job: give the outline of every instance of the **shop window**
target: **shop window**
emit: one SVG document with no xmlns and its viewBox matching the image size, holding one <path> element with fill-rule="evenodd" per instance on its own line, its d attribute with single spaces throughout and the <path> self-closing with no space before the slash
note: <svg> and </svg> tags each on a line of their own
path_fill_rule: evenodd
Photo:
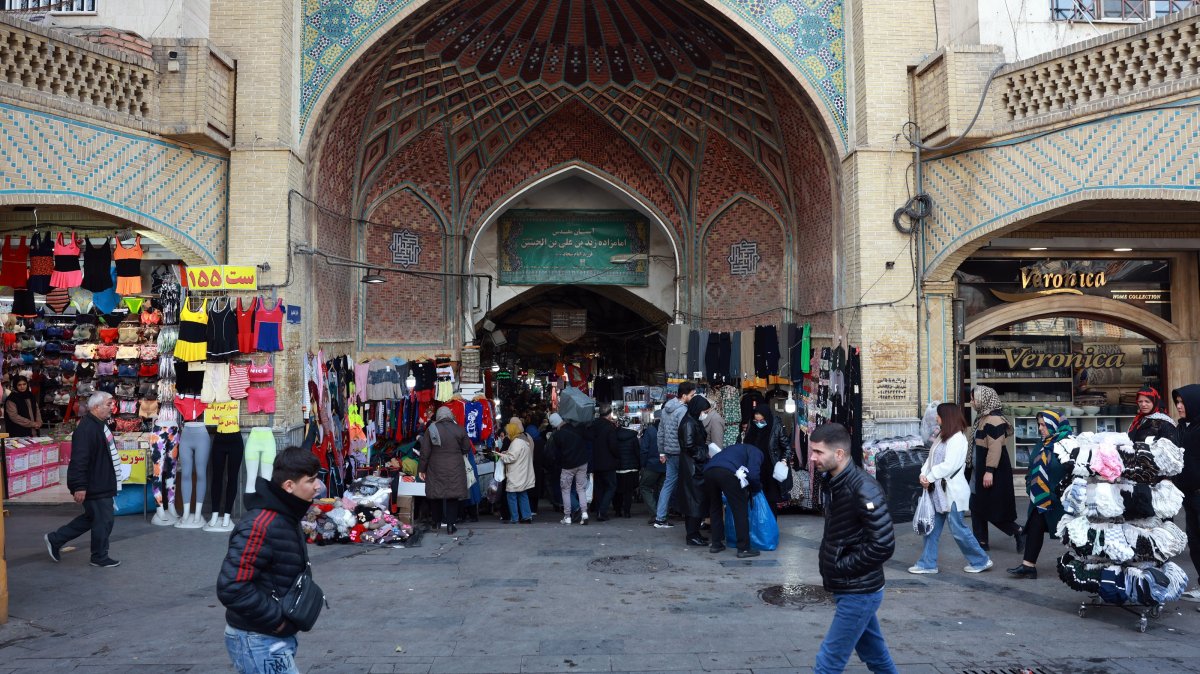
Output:
<svg viewBox="0 0 1200 674">
<path fill-rule="evenodd" d="M 1145 21 L 1181 11 L 1200 3 L 1196 0 L 1051 0 L 1052 19 L 1056 21 L 1089 21 L 1096 20 Z"/>
<path fill-rule="evenodd" d="M 72 13 L 95 13 L 97 0 L 3 0 L 4 11 L 37 12 Z"/>
<path fill-rule="evenodd" d="M 1005 413 L 1015 426 L 1009 447 L 1015 468 L 1027 469 L 1031 451 L 1037 446 L 1038 438 L 1035 415 L 1043 409 L 1054 409 L 1069 419 L 1076 432 L 1125 431 L 1136 412 L 1136 392 L 1145 385 L 1161 389 L 1162 362 L 1160 345 L 1150 338 L 1116 324 L 1068 316 L 1054 316 L 1014 324 L 992 332 L 967 345 L 962 364 L 962 399 L 969 402 L 973 387 L 984 384 L 995 389 L 1003 402 Z"/>
</svg>

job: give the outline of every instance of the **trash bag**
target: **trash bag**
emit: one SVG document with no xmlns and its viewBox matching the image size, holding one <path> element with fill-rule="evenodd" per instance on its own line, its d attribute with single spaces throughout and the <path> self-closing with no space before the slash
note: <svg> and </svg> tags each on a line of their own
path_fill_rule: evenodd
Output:
<svg viewBox="0 0 1200 674">
<path fill-rule="evenodd" d="M 761 490 L 750 499 L 748 510 L 750 541 L 752 549 L 763 551 L 772 551 L 777 548 L 779 540 L 779 530 L 777 520 Z M 725 525 L 727 546 L 736 548 L 737 542 L 732 510 L 726 506 L 725 511 Z"/>
<path fill-rule="evenodd" d="M 930 492 L 923 489 L 917 504 L 913 519 L 913 527 L 917 534 L 923 536 L 929 535 L 933 530 L 935 514 L 935 510 Z"/>
<path fill-rule="evenodd" d="M 924 491 L 919 482 L 921 468 L 928 456 L 929 451 L 926 447 L 907 450 L 885 450 L 876 455 L 876 479 L 883 489 L 887 499 L 888 509 L 894 523 L 900 524 L 911 521 L 921 492 Z"/>
<path fill-rule="evenodd" d="M 577 388 L 568 387 L 562 391 L 559 397 L 558 413 L 566 421 L 582 424 L 589 424 L 595 419 L 596 402 Z"/>
</svg>

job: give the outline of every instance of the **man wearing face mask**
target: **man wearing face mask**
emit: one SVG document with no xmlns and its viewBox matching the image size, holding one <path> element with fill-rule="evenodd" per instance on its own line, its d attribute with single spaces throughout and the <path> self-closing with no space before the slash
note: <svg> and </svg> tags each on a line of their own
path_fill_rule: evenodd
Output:
<svg viewBox="0 0 1200 674">
<path fill-rule="evenodd" d="M 706 431 L 708 443 L 714 444 L 719 448 L 724 448 L 725 420 L 715 407 L 711 407 L 700 414 L 700 419 Z"/>
<path fill-rule="evenodd" d="M 295 659 L 298 627 L 285 617 L 278 598 L 286 595 L 291 585 L 308 565 L 307 544 L 299 525 L 321 485 L 316 476 L 322 467 L 312 452 L 296 447 L 288 447 L 276 456 L 270 481 L 258 476 L 254 493 L 245 497 L 247 511 L 230 536 L 229 547 L 217 580 L 217 596 L 226 609 L 225 644 L 235 670 L 241 674 L 299 674 Z"/>
<path fill-rule="evenodd" d="M 663 408 L 657 438 L 660 463 L 666 466 L 666 475 L 662 489 L 658 498 L 656 518 L 653 525 L 657 528 L 669 528 L 673 526 L 667 520 L 670 504 L 679 476 L 679 430 L 680 424 L 687 412 L 687 404 L 696 394 L 696 384 L 686 380 L 678 385 L 678 397 L 668 400 Z"/>
</svg>

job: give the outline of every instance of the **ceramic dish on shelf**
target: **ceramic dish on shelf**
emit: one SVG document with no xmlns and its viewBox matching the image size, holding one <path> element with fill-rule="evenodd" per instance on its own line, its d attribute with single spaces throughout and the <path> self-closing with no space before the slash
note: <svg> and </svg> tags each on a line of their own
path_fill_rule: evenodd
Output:
<svg viewBox="0 0 1200 674">
<path fill-rule="evenodd" d="M 1089 416 L 1093 416 L 1097 415 L 1100 411 L 1101 407 L 1093 405 L 1086 405 L 1081 408 L 1084 413 Z"/>
</svg>

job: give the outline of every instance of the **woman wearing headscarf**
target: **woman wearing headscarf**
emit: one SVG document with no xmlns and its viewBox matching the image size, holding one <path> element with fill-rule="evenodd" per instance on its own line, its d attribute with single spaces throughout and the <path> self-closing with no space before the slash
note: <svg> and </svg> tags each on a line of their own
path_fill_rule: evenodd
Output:
<svg viewBox="0 0 1200 674">
<path fill-rule="evenodd" d="M 973 533 L 983 550 L 989 550 L 989 523 L 1015 540 L 1017 553 L 1024 552 L 1025 532 L 1018 524 L 1013 485 L 1013 470 L 1007 447 L 1007 439 L 1013 432 L 1013 426 L 1002 411 L 1002 405 L 996 390 L 986 386 L 977 386 L 972 393 L 972 405 L 978 416 L 974 427 L 972 455 L 968 461 L 971 483 L 970 507 Z"/>
<path fill-rule="evenodd" d="M 945 525 L 949 524 L 952 535 L 968 564 L 963 570 L 969 573 L 979 573 L 992 568 L 993 563 L 966 525 L 962 514 L 969 500 L 970 488 L 963 473 L 968 449 L 965 434 L 966 422 L 957 403 L 942 403 L 937 408 L 939 436 L 921 470 L 920 479 L 922 487 L 929 491 L 934 507 L 934 523 L 931 532 L 925 536 L 923 552 L 919 560 L 908 571 L 914 574 L 930 574 L 938 572 L 938 553 L 940 536 Z"/>
<path fill-rule="evenodd" d="M 458 501 L 468 497 L 465 456 L 473 449 L 464 429 L 458 425 L 451 409 L 444 406 L 437 410 L 434 423 L 430 424 L 420 439 L 421 454 L 417 474 L 425 484 L 425 496 L 432 503 L 442 503 L 440 522 L 446 525 L 448 534 L 456 533 Z"/>
<path fill-rule="evenodd" d="M 13 388 L 8 397 L 5 407 L 6 416 L 5 423 L 6 430 L 11 437 L 29 437 L 34 435 L 37 430 L 41 429 L 43 424 L 40 410 L 35 397 L 30 390 L 29 380 L 24 376 L 19 375 L 13 378 L 12 384 Z"/>
<path fill-rule="evenodd" d="M 1179 441 L 1179 432 L 1174 420 L 1165 413 L 1164 403 L 1158 391 L 1154 387 L 1147 386 L 1138 391 L 1136 401 L 1138 412 L 1130 425 L 1127 433 L 1133 442 L 1146 442 L 1148 438 L 1167 438 L 1176 445 Z"/>
<path fill-rule="evenodd" d="M 1026 488 L 1029 499 L 1028 517 L 1024 529 L 1027 538 L 1022 564 L 1007 570 L 1010 575 L 1020 578 L 1037 579 L 1036 565 L 1046 533 L 1056 538 L 1057 525 L 1064 512 L 1057 489 L 1064 476 L 1065 471 L 1055 453 L 1055 445 L 1072 434 L 1072 426 L 1055 411 L 1045 410 L 1037 414 L 1037 423 L 1041 440 L 1032 457 L 1026 477 Z"/>
<path fill-rule="evenodd" d="M 704 489 L 703 468 L 709 457 L 707 433 L 700 419 L 700 414 L 710 408 L 710 402 L 702 396 L 696 395 L 687 404 L 687 411 L 679 425 L 678 433 L 680 449 L 678 474 L 679 478 L 678 484 L 682 494 L 681 510 L 685 520 L 687 545 L 702 546 L 709 545 L 709 541 L 703 538 L 700 532 L 701 521 L 708 515 Z"/>
<path fill-rule="evenodd" d="M 531 524 L 532 518 L 528 490 L 533 488 L 536 482 L 536 476 L 533 466 L 533 441 L 525 431 L 523 424 L 518 417 L 512 417 L 505 427 L 505 432 L 509 442 L 507 448 L 499 454 L 500 461 L 505 464 L 505 484 L 510 518 L 507 522 Z"/>
<path fill-rule="evenodd" d="M 788 500 L 790 494 L 782 492 L 780 482 L 774 479 L 773 472 L 776 463 L 781 460 L 786 460 L 790 466 L 794 463 L 791 460 L 792 450 L 790 432 L 785 428 L 781 419 L 772 413 L 765 404 L 755 408 L 750 417 L 744 437 L 743 442 L 758 447 L 763 453 L 763 458 L 760 478 L 766 500 L 774 508 L 776 504 Z"/>
</svg>

